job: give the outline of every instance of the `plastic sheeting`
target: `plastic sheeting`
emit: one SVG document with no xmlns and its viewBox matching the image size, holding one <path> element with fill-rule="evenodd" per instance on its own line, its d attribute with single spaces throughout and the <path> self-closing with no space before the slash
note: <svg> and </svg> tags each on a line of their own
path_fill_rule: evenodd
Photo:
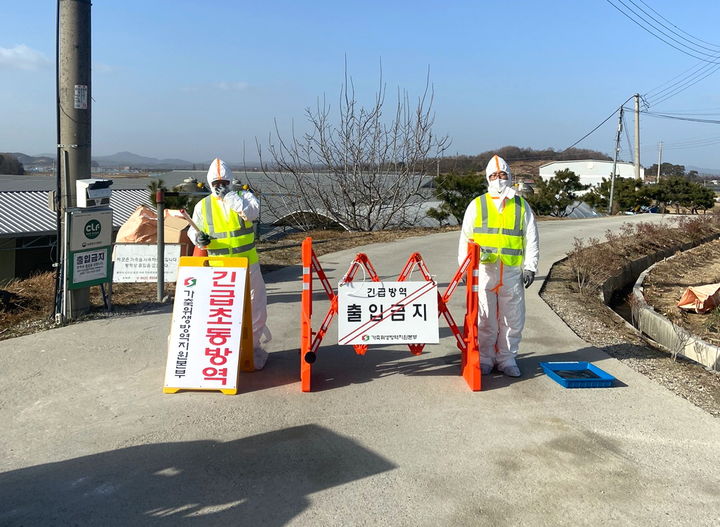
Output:
<svg viewBox="0 0 720 527">
<path fill-rule="evenodd" d="M 676 305 L 681 309 L 702 314 L 711 311 L 720 304 L 720 283 L 714 283 L 705 285 L 688 287 Z"/>
</svg>

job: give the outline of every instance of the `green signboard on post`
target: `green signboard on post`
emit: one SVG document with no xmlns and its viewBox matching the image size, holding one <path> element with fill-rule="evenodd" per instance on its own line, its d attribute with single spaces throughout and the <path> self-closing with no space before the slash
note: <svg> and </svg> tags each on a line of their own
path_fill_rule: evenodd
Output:
<svg viewBox="0 0 720 527">
<path fill-rule="evenodd" d="M 112 281 L 111 243 L 112 233 L 112 209 L 68 209 L 69 218 L 70 246 L 68 262 L 68 276 L 67 285 L 68 289 L 79 289 Z"/>
</svg>

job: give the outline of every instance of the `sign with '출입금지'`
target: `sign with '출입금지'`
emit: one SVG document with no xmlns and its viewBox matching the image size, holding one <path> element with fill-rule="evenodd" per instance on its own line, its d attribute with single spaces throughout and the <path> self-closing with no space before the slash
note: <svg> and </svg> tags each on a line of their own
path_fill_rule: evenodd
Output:
<svg viewBox="0 0 720 527">
<path fill-rule="evenodd" d="M 343 345 L 374 344 L 432 344 L 439 343 L 437 285 L 434 281 L 412 282 L 352 282 L 340 283 L 338 289 L 338 344 Z"/>
</svg>

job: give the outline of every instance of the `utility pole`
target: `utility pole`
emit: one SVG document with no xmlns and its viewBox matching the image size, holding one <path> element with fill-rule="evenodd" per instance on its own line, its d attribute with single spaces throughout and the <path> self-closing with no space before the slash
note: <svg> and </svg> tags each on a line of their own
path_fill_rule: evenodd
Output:
<svg viewBox="0 0 720 527">
<path fill-rule="evenodd" d="M 661 140 L 659 143 L 659 149 L 658 162 L 657 171 L 656 184 L 660 182 L 661 167 L 662 161 L 662 157 L 663 143 Z"/>
<path fill-rule="evenodd" d="M 612 215 L 613 202 L 614 192 L 614 183 L 616 175 L 616 171 L 617 161 L 620 149 L 620 141 L 622 129 L 623 115 L 624 110 L 621 105 L 620 109 L 616 139 L 615 151 L 614 155 L 613 168 L 611 176 L 611 184 L 608 208 L 608 214 Z"/>
<path fill-rule="evenodd" d="M 634 107 L 635 113 L 635 141 L 634 156 L 635 178 L 640 179 L 640 109 L 640 97 L 639 93 L 634 95 L 635 103 Z"/>
<path fill-rule="evenodd" d="M 59 138 L 58 151 L 60 178 L 60 202 L 62 221 L 62 246 L 62 255 L 64 278 L 68 277 L 68 231 L 65 213 L 67 208 L 77 207 L 76 180 L 90 178 L 91 158 L 91 0 L 58 0 L 58 28 L 57 89 Z M 89 289 L 64 290 L 65 314 L 71 319 L 89 309 Z"/>
</svg>

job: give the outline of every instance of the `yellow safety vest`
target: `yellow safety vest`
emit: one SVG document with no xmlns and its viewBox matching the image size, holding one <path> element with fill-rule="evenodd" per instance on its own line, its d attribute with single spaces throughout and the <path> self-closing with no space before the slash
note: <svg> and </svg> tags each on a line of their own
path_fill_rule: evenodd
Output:
<svg viewBox="0 0 720 527">
<path fill-rule="evenodd" d="M 207 231 L 211 238 L 211 242 L 207 247 L 208 255 L 213 256 L 219 255 L 224 256 L 247 257 L 250 265 L 259 261 L 255 245 L 255 236 L 252 222 L 243 220 L 237 213 L 231 212 L 227 217 L 220 201 L 212 196 L 203 199 L 201 209 L 203 221 Z"/>
<path fill-rule="evenodd" d="M 506 266 L 519 266 L 523 263 L 524 243 L 524 225 L 525 203 L 518 195 L 507 201 L 501 214 L 496 208 L 489 193 L 475 198 L 476 210 L 476 217 L 473 232 L 473 240 L 481 247 L 481 263 L 493 263 L 500 259 Z"/>
</svg>

